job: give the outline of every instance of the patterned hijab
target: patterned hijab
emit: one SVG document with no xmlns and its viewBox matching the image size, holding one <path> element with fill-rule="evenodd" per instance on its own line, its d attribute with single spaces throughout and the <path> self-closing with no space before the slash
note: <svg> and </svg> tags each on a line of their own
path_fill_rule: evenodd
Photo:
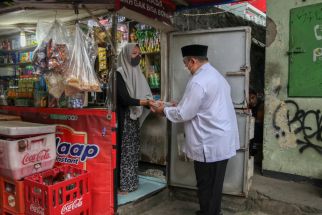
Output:
<svg viewBox="0 0 322 215">
<path fill-rule="evenodd" d="M 117 70 L 121 75 L 126 85 L 130 97 L 137 99 L 152 99 L 152 93 L 146 79 L 140 69 L 139 65 L 134 67 L 130 64 L 131 60 L 131 54 L 134 47 L 138 45 L 135 43 L 127 43 L 122 49 L 118 56 L 117 63 Z M 130 106 L 130 118 L 136 121 L 139 117 L 140 123 L 140 127 L 149 113 L 149 110 L 140 106 Z"/>
</svg>

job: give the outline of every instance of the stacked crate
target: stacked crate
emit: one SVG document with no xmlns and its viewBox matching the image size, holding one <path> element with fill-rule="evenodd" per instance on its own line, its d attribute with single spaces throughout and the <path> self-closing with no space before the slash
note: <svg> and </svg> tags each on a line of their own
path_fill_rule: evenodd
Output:
<svg viewBox="0 0 322 215">
<path fill-rule="evenodd" d="M 53 169 L 56 158 L 56 149 L 55 136 L 56 126 L 32 123 L 20 121 L 11 121 L 8 119 L 18 119 L 13 117 L 0 116 L 0 215 L 21 215 L 25 214 L 32 215 L 38 215 L 71 214 L 75 215 L 79 214 L 86 215 L 91 215 L 91 195 L 88 172 L 69 166 L 61 166 Z M 4 122 L 4 119 L 9 120 Z"/>
<path fill-rule="evenodd" d="M 24 192 L 24 182 L 21 180 L 15 180 L 3 177 L 0 180 L 1 204 L 2 214 L 7 215 L 20 215 L 25 214 Z"/>
<path fill-rule="evenodd" d="M 24 192 L 23 181 L 18 181 L 14 180 L 4 177 L 0 177 L 0 214 L 3 215 L 20 215 L 24 214 L 25 209 L 24 202 Z M 0 114 L 0 121 L 21 121 L 21 120 L 20 116 L 10 115 Z"/>
<path fill-rule="evenodd" d="M 89 174 L 87 171 L 79 169 L 65 165 L 67 166 L 62 166 L 40 173 L 35 174 L 25 178 L 25 192 L 26 214 L 31 215 L 37 215 L 41 214 L 50 215 L 58 215 L 62 214 L 67 215 L 91 215 L 91 189 L 89 178 Z"/>
</svg>

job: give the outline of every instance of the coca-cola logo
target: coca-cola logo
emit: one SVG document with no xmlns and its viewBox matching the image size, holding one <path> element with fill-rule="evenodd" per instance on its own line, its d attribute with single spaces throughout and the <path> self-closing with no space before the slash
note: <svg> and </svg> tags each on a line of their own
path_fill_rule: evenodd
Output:
<svg viewBox="0 0 322 215">
<path fill-rule="evenodd" d="M 36 213 L 37 214 L 44 215 L 45 213 L 44 212 L 44 208 L 40 207 L 42 206 L 31 204 L 30 207 L 30 211 Z"/>
<path fill-rule="evenodd" d="M 8 203 L 11 207 L 15 207 L 16 203 L 15 198 L 13 195 L 9 195 L 8 198 Z"/>
<path fill-rule="evenodd" d="M 82 197 L 78 199 L 76 199 L 72 202 L 65 204 L 62 208 L 61 213 L 62 215 L 66 213 L 71 212 L 73 210 L 78 208 L 82 206 L 83 200 L 82 202 Z"/>
<path fill-rule="evenodd" d="M 25 165 L 31 163 L 37 162 L 48 159 L 50 158 L 49 149 L 45 149 L 37 153 L 33 154 L 31 154 L 27 153 L 24 157 L 22 161 L 22 164 Z"/>
</svg>

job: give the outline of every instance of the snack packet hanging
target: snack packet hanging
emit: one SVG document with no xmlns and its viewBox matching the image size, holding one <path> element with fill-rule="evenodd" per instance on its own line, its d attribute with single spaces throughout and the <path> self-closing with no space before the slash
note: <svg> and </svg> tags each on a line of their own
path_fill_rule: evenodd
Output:
<svg viewBox="0 0 322 215">
<path fill-rule="evenodd" d="M 39 45 L 35 50 L 33 54 L 33 58 L 32 62 L 33 62 L 35 68 L 36 74 L 43 74 L 50 71 L 54 72 L 63 73 L 66 71 L 68 64 L 69 56 L 69 52 L 71 44 L 70 40 L 67 34 L 67 31 L 63 24 L 56 20 L 52 23 L 48 23 L 44 24 L 39 22 L 37 25 L 37 29 L 36 36 Z"/>
<path fill-rule="evenodd" d="M 54 98 L 59 99 L 63 93 L 65 89 L 64 81 L 64 77 L 59 73 L 51 72 L 49 72 L 45 74 L 46 84 L 47 85 L 49 94 L 51 94 Z"/>
<path fill-rule="evenodd" d="M 78 24 L 76 24 L 75 36 L 73 50 L 72 49 L 70 60 L 67 71 L 65 74 L 66 87 L 65 94 L 69 96 L 73 94 L 78 91 L 97 92 L 101 92 L 100 84 L 96 76 L 94 68 L 90 58 L 86 44 L 86 35 L 82 31 Z M 69 89 L 74 87 L 75 91 Z"/>
</svg>

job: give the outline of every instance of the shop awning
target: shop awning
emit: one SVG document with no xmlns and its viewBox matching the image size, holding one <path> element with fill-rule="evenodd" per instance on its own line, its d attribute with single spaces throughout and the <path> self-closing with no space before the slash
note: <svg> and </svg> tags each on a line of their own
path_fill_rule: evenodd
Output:
<svg viewBox="0 0 322 215">
<path fill-rule="evenodd" d="M 263 11 L 266 11 L 266 0 L 89 0 L 18 0 L 5 0 L 0 2 L 0 31 L 7 31 L 8 28 L 26 28 L 30 26 L 33 27 L 39 19 L 42 19 L 58 17 L 64 21 L 69 21 L 77 18 L 73 12 L 79 12 L 78 18 L 82 18 L 89 15 L 86 11 L 82 10 L 84 6 L 94 14 L 98 15 L 108 11 L 116 10 L 119 14 L 134 20 L 145 23 L 164 31 L 169 31 L 173 30 L 171 26 L 170 17 L 177 11 L 187 9 L 231 3 L 249 2 Z"/>
<path fill-rule="evenodd" d="M 76 0 L 4 0 L 0 2 L 0 13 L 5 10 L 5 8 L 13 10 L 23 8 L 27 9 L 30 8 L 44 8 L 44 6 L 49 7 L 47 8 L 53 7 L 57 7 L 61 8 L 61 6 L 67 4 L 71 5 L 75 4 L 98 5 L 98 4 L 103 5 L 103 4 L 112 6 L 118 4 L 121 2 L 125 3 L 126 2 L 131 2 L 134 4 L 140 4 L 140 2 L 153 3 L 161 2 L 168 10 L 176 11 L 185 8 L 191 8 L 205 6 L 217 5 L 231 3 L 248 2 L 259 9 L 265 12 L 266 10 L 266 0 L 135 0 L 137 1 L 129 0 L 80 0 L 74 1 Z"/>
<path fill-rule="evenodd" d="M 251 4 L 255 7 L 264 12 L 266 12 L 266 0 L 162 0 L 162 2 L 166 5 L 171 5 L 171 4 L 175 6 L 175 10 L 179 10 L 185 8 L 192 8 L 206 6 L 218 5 L 232 3 L 236 3 L 247 2 Z"/>
<path fill-rule="evenodd" d="M 137 1 L 129 0 L 115 0 L 115 9 L 122 15 L 143 22 L 145 21 L 147 25 L 148 24 L 164 31 L 170 31 L 172 30 L 170 18 L 176 11 L 201 7 L 218 5 L 232 3 L 230 4 L 235 4 L 243 2 L 255 3 L 260 1 L 261 5 L 266 7 L 266 0 L 135 0 Z M 145 18 L 147 17 L 151 18 L 148 20 Z"/>
</svg>

